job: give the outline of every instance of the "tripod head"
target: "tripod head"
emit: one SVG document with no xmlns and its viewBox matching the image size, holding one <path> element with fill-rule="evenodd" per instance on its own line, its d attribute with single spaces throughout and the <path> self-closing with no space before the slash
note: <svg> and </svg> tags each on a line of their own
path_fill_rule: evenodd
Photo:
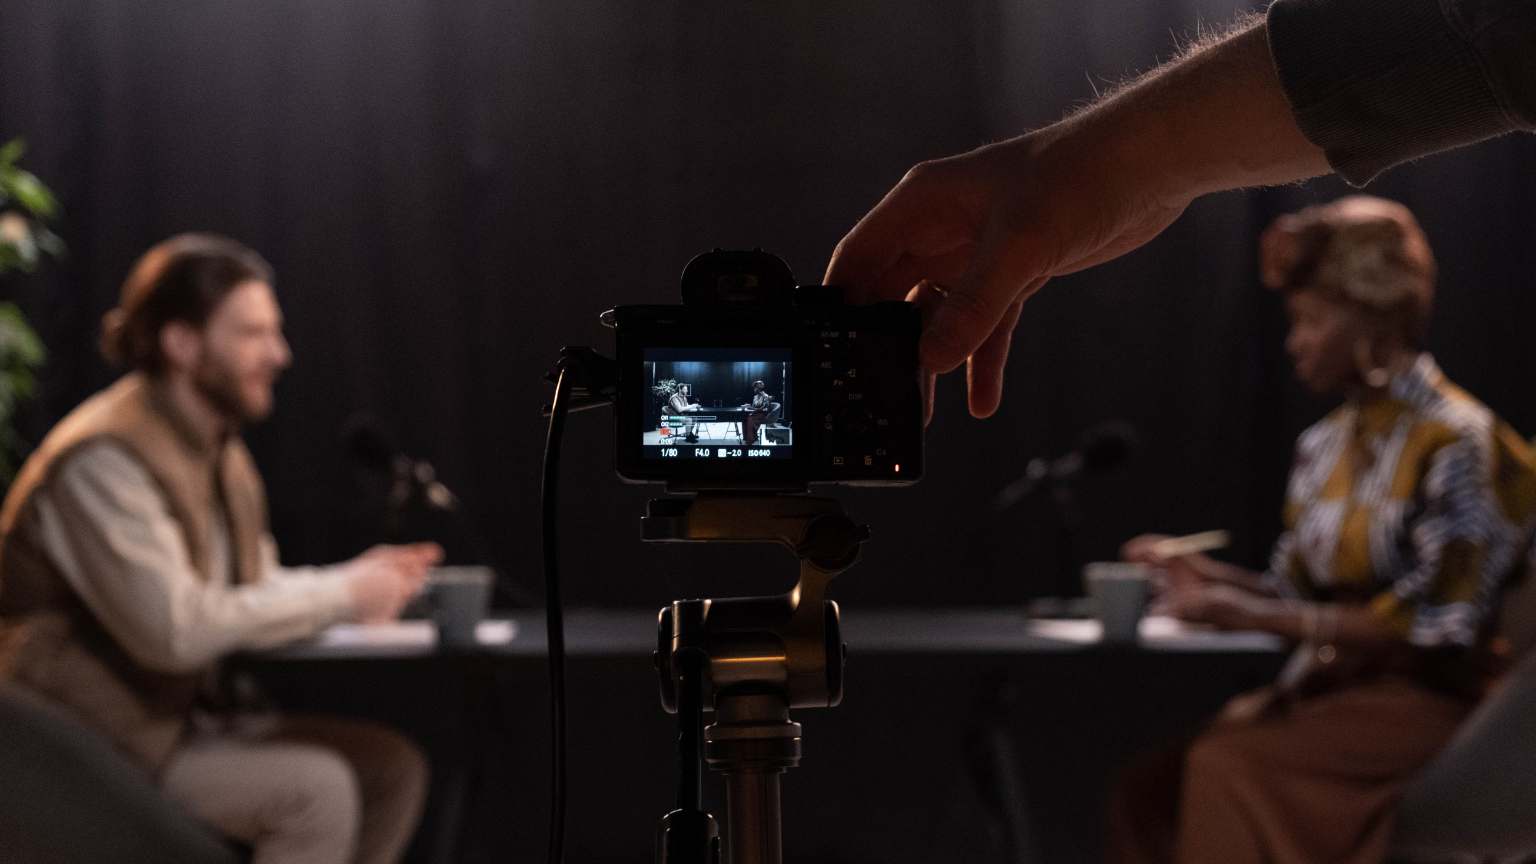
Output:
<svg viewBox="0 0 1536 864">
<path fill-rule="evenodd" d="M 670 713 L 677 710 L 675 661 L 679 650 L 701 650 L 708 659 L 704 677 L 706 692 L 734 689 L 782 690 L 788 707 L 831 707 L 841 702 L 843 659 L 838 607 L 825 597 L 832 578 L 857 562 L 861 544 L 869 537 L 869 529 L 850 520 L 835 499 L 804 496 L 705 494 L 692 499 L 652 499 L 641 525 L 645 542 L 721 543 L 774 543 L 787 548 L 800 560 L 799 581 L 793 589 L 781 595 L 703 600 L 697 623 L 683 629 L 680 606 L 685 600 L 663 609 L 659 615 L 657 660 L 662 703 Z"/>
</svg>

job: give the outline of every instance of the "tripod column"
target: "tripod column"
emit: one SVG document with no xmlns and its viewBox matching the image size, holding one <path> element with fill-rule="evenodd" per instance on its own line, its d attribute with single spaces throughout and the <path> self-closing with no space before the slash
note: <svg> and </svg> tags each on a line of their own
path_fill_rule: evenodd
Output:
<svg viewBox="0 0 1536 864">
<path fill-rule="evenodd" d="M 717 721 L 705 730 L 705 757 L 712 768 L 726 776 L 729 864 L 782 864 L 782 816 L 780 806 L 780 774 L 799 763 L 801 753 L 800 724 L 790 721 L 783 693 L 721 693 L 716 698 Z"/>
<path fill-rule="evenodd" d="M 727 803 L 730 858 L 728 864 L 779 864 L 782 860 L 781 838 L 782 818 L 780 807 L 780 772 L 741 771 L 727 776 Z"/>
</svg>

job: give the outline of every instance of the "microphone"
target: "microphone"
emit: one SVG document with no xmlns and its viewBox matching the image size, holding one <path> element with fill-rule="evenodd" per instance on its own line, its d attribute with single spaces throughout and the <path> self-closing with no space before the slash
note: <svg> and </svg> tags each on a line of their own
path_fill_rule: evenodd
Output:
<svg viewBox="0 0 1536 864">
<path fill-rule="evenodd" d="M 1123 421 L 1108 421 L 1089 428 L 1081 435 L 1075 448 L 1067 453 L 1053 460 L 1037 457 L 1029 462 L 1024 474 L 998 492 L 993 501 L 994 510 L 1000 511 L 1008 509 L 1046 487 L 1072 481 L 1080 476 L 1097 474 L 1117 466 L 1128 458 L 1135 450 L 1138 442 L 1134 427 Z"/>
<path fill-rule="evenodd" d="M 341 439 L 347 450 L 358 464 L 392 477 L 389 499 L 391 509 L 403 508 L 413 495 L 419 494 L 431 509 L 453 513 L 459 508 L 459 500 L 449 488 L 437 479 L 435 468 L 425 460 L 416 460 L 405 454 L 374 418 L 364 414 L 355 414 L 344 424 Z"/>
</svg>

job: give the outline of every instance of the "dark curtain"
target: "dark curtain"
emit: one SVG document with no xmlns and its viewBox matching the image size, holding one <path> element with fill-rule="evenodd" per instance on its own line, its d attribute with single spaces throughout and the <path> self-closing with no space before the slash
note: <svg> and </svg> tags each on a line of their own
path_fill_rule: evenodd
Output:
<svg viewBox="0 0 1536 864">
<path fill-rule="evenodd" d="M 764 380 L 766 392 L 782 400 L 786 391 L 783 362 L 746 362 L 718 363 L 694 361 L 656 363 L 657 377 L 663 379 L 673 379 L 689 385 L 693 400 L 704 406 L 731 408 L 750 402 L 753 395 L 753 381 Z"/>
<path fill-rule="evenodd" d="M 131 260 L 155 241 L 187 228 L 225 232 L 260 248 L 274 263 L 297 363 L 280 387 L 277 416 L 248 435 L 270 486 L 273 524 L 288 562 L 337 560 L 379 537 L 370 488 L 354 479 L 336 435 L 352 411 L 369 410 L 462 496 L 469 524 L 429 529 L 482 535 L 486 552 L 455 548 L 456 558 L 491 557 L 517 579 L 537 582 L 537 484 L 546 370 L 563 344 L 611 345 L 596 315 L 617 303 L 676 302 L 678 272 L 693 254 L 716 247 L 761 247 L 783 255 L 803 281 L 817 281 L 835 241 L 913 162 L 970 148 L 1048 121 L 1173 52 L 1176 37 L 1227 19 L 1244 4 L 1211 0 L 1029 2 L 670 2 L 431 0 L 140 0 L 0 0 L 0 136 L 25 135 L 33 147 L 26 163 L 61 193 L 70 258 L 43 275 L 5 284 L 41 329 L 52 356 L 24 429 L 32 438 L 113 375 L 95 354 L 98 324 Z M 1327 406 L 1299 394 L 1283 361 L 1281 306 L 1254 279 L 1255 236 L 1274 214 L 1345 191 L 1337 181 L 1202 199 L 1157 242 L 1108 266 L 1057 281 L 1029 303 L 1016 336 L 1003 412 L 985 423 L 965 417 L 959 375 L 944 382 L 928 443 L 928 478 L 911 490 L 840 492 L 875 532 L 862 564 L 840 582 L 840 597 L 861 604 L 1011 603 L 1035 593 L 1058 565 L 1049 516 L 1036 505 L 992 515 L 986 501 L 1035 456 L 1060 454 L 1093 422 L 1122 417 L 1139 427 L 1143 445 L 1129 466 L 1083 484 L 1076 558 L 1105 558 L 1131 533 L 1227 527 L 1236 533 L 1235 560 L 1260 564 L 1277 528 L 1280 492 L 1294 434 Z M 1527 433 L 1536 431 L 1536 352 L 1529 351 L 1536 264 L 1536 148 L 1521 136 L 1394 171 L 1372 190 L 1405 201 L 1419 213 L 1443 265 L 1432 346 L 1449 373 Z M 685 592 L 731 593 L 793 572 L 788 559 L 718 550 L 642 548 L 637 521 L 650 489 L 621 486 L 613 476 L 609 414 L 577 415 L 569 425 L 567 595 L 575 604 L 654 604 Z M 745 573 L 737 585 L 688 573 Z"/>
</svg>

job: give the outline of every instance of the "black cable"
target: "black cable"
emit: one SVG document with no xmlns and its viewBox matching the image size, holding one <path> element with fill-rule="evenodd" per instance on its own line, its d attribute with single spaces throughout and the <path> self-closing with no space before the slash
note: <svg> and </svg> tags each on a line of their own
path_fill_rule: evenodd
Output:
<svg viewBox="0 0 1536 864">
<path fill-rule="evenodd" d="M 566 810 L 566 734 L 565 645 L 558 565 L 558 501 L 557 488 L 559 455 L 569 400 L 569 371 L 562 363 L 556 384 L 546 442 L 541 480 L 543 557 L 546 585 L 547 648 L 549 661 L 551 744 L 551 808 L 549 830 L 548 864 L 563 864 Z"/>
</svg>

